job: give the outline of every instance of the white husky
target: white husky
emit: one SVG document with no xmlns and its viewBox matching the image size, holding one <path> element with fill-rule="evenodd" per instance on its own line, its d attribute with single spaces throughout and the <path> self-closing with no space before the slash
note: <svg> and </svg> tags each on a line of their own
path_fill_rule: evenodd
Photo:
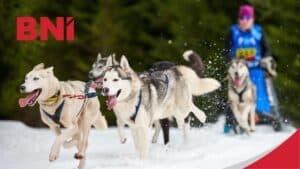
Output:
<svg viewBox="0 0 300 169">
<path fill-rule="evenodd" d="M 191 68 L 184 66 L 175 66 L 167 70 L 160 72 L 159 79 L 145 79 L 138 76 L 131 68 L 126 57 L 122 56 L 120 63 L 120 65 L 113 65 L 111 58 L 107 63 L 112 67 L 105 74 L 103 80 L 103 86 L 102 93 L 109 97 L 107 102 L 108 108 L 112 108 L 116 114 L 117 118 L 124 123 L 128 124 L 132 133 L 135 146 L 141 158 L 145 158 L 148 154 L 150 141 L 148 140 L 149 132 L 149 128 L 153 122 L 159 119 L 171 117 L 175 117 L 179 128 L 184 130 L 182 131 L 186 137 L 186 127 L 184 120 L 190 112 L 193 112 L 198 119 L 202 122 L 205 122 L 206 116 L 203 111 L 202 111 L 195 106 L 192 100 L 193 96 L 201 95 L 215 90 L 220 87 L 220 83 L 214 79 L 208 78 L 199 78 L 195 72 Z"/>
<path fill-rule="evenodd" d="M 250 131 L 255 131 L 255 118 L 256 96 L 256 86 L 251 82 L 248 68 L 246 64 L 246 61 L 241 59 L 233 59 L 231 63 L 228 71 L 229 75 L 229 85 L 228 96 L 231 108 L 236 119 L 239 125 L 245 130 L 248 135 Z M 249 116 L 250 114 L 250 127 L 248 123 L 248 122 Z"/>
<path fill-rule="evenodd" d="M 31 106 L 38 102 L 40 106 L 40 112 L 42 121 L 50 127 L 54 131 L 57 136 L 51 150 L 49 157 L 49 161 L 53 161 L 58 158 L 61 145 L 67 148 L 77 145 L 78 151 L 75 155 L 75 158 L 81 160 L 79 168 L 83 167 L 83 162 L 87 148 L 89 132 L 92 125 L 100 129 L 107 128 L 107 124 L 105 119 L 100 112 L 100 105 L 96 95 L 95 90 L 86 86 L 84 82 L 78 81 L 65 81 L 67 82 L 60 81 L 54 76 L 53 67 L 47 68 L 45 70 L 43 62 L 33 68 L 33 70 L 26 74 L 25 81 L 20 87 L 20 93 L 29 93 L 26 97 L 19 100 L 20 107 Z M 60 126 L 64 126 L 66 129 L 62 131 L 60 130 Z"/>
</svg>

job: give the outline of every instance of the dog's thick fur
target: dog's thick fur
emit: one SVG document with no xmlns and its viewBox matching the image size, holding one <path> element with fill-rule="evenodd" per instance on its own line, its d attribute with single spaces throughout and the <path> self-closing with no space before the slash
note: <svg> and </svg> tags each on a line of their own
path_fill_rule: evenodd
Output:
<svg viewBox="0 0 300 169">
<path fill-rule="evenodd" d="M 98 53 L 96 61 L 93 63 L 92 68 L 89 73 L 89 78 L 94 81 L 98 89 L 102 89 L 103 77 L 105 74 L 108 69 L 109 71 L 110 66 L 112 66 L 108 64 L 119 65 L 115 58 L 115 54 L 110 55 L 107 57 L 101 57 L 103 56 L 99 53 Z M 120 142 L 122 144 L 126 143 L 127 139 L 125 135 L 124 129 L 125 125 L 124 122 L 123 124 L 117 116 L 117 126 Z"/>
<path fill-rule="evenodd" d="M 255 118 L 256 96 L 256 86 L 251 82 L 250 77 L 249 71 L 246 64 L 246 61 L 245 61 L 241 59 L 233 59 L 231 62 L 228 72 L 229 76 L 229 85 L 228 96 L 230 104 L 230 106 L 237 121 L 241 128 L 249 135 L 250 131 L 254 131 L 255 129 Z M 250 124 L 249 126 L 248 120 L 250 116 Z"/>
<path fill-rule="evenodd" d="M 75 155 L 76 159 L 84 160 L 85 155 L 88 143 L 89 132 L 92 125 L 99 129 L 107 128 L 107 124 L 105 119 L 100 112 L 100 104 L 97 97 L 89 98 L 84 102 L 84 99 L 68 98 L 63 98 L 63 94 L 76 95 L 84 95 L 85 83 L 80 81 L 59 81 L 55 76 L 53 72 L 53 67 L 44 69 L 44 63 L 37 65 L 26 75 L 25 83 L 21 85 L 21 92 L 31 94 L 40 89 L 40 92 L 38 96 L 27 105 L 33 106 L 37 101 L 39 104 L 42 121 L 52 129 L 57 136 L 51 150 L 49 157 L 49 161 L 53 161 L 58 158 L 61 145 L 62 145 L 66 148 L 74 146 L 77 146 L 78 151 Z M 48 112 L 49 114 L 53 115 L 59 106 L 64 100 L 64 105 L 62 109 L 61 116 L 59 121 L 66 129 L 62 131 L 60 129 L 60 124 L 55 123 L 52 119 L 47 116 L 44 111 Z M 50 100 L 48 99 L 56 95 L 56 99 Z M 94 89 L 90 88 L 89 91 L 94 93 Z"/>
<path fill-rule="evenodd" d="M 184 120 L 190 112 L 193 112 L 200 121 L 204 123 L 206 119 L 206 115 L 194 105 L 192 98 L 215 90 L 220 87 L 220 83 L 214 79 L 208 78 L 199 78 L 195 72 L 195 71 L 188 67 L 180 65 L 171 68 L 161 72 L 166 79 L 163 80 L 147 79 L 140 78 L 131 68 L 126 57 L 122 56 L 120 63 L 120 66 L 113 66 L 112 59 L 108 59 L 108 63 L 112 68 L 105 73 L 103 80 L 103 94 L 108 96 L 108 106 L 113 109 L 116 114 L 119 124 L 128 124 L 131 130 L 135 146 L 141 158 L 147 157 L 149 149 L 149 143 L 148 139 L 149 133 L 149 128 L 153 123 L 159 119 L 171 117 L 175 117 L 179 128 L 182 129 L 186 139 L 186 126 Z M 137 112 L 136 112 L 139 100 L 139 95 L 141 95 L 141 104 Z M 135 120 L 133 121 L 131 117 L 135 112 L 137 113 Z"/>
<path fill-rule="evenodd" d="M 119 65 L 119 63 L 115 58 L 115 54 L 109 55 L 108 57 L 104 57 L 99 53 L 94 63 L 93 63 L 91 71 L 89 73 L 89 78 L 94 81 L 97 87 L 101 89 L 102 87 L 103 77 L 105 73 L 110 67 L 108 61 L 109 57 L 112 61 L 113 65 Z M 154 122 L 155 128 L 155 132 L 152 139 L 152 143 L 156 143 L 158 139 L 158 138 L 161 128 L 163 128 L 164 139 L 164 143 L 167 144 L 169 141 L 169 120 L 167 119 L 161 119 L 160 121 L 156 121 Z M 161 61 L 153 64 L 151 68 L 149 70 L 139 74 L 140 77 L 147 78 L 154 78 L 156 79 L 160 77 L 155 77 L 151 76 L 156 73 L 155 72 L 168 69 L 176 64 L 166 61 Z M 125 123 L 123 123 L 117 118 L 117 125 L 120 141 L 122 144 L 126 143 L 127 139 L 124 132 L 124 127 Z"/>
</svg>

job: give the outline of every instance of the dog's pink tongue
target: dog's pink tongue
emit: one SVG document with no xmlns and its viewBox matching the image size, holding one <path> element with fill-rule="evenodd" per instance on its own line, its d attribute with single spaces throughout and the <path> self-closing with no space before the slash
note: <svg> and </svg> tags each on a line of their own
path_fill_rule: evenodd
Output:
<svg viewBox="0 0 300 169">
<path fill-rule="evenodd" d="M 240 78 L 235 78 L 234 82 L 234 86 L 237 87 L 241 86 L 240 85 Z"/>
<path fill-rule="evenodd" d="M 113 109 L 113 108 L 116 104 L 117 103 L 117 99 L 116 96 L 108 96 L 107 106 L 109 110 Z"/>
<path fill-rule="evenodd" d="M 24 98 L 20 98 L 18 102 L 19 102 L 19 106 L 22 108 L 27 106 L 29 104 L 30 100 L 31 100 L 35 97 L 35 93 L 30 93 L 29 95 Z"/>
</svg>

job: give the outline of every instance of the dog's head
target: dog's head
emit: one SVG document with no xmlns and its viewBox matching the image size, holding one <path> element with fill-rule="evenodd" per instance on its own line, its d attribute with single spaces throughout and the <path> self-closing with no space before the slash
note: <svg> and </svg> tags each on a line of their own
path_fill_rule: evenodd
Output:
<svg viewBox="0 0 300 169">
<path fill-rule="evenodd" d="M 112 61 L 112 57 L 108 59 L 108 66 L 110 66 L 110 68 L 105 74 L 103 78 L 103 86 L 102 91 L 103 95 L 107 96 L 108 97 L 107 104 L 108 109 L 112 109 L 117 103 L 119 101 L 121 101 L 125 99 L 131 94 L 132 90 L 138 88 L 139 83 L 137 75 L 134 72 L 130 66 L 126 57 L 123 55 L 120 62 L 120 65 L 113 65 Z"/>
<path fill-rule="evenodd" d="M 116 65 L 120 64 L 115 60 L 115 54 L 110 55 L 107 57 L 102 57 L 100 53 L 99 53 L 95 62 L 93 63 L 92 68 L 89 73 L 89 78 L 95 82 L 98 88 L 100 88 L 102 87 L 103 77 L 105 73 L 108 69 L 110 66 L 108 64 L 108 60 L 111 56 L 112 60 L 112 64 Z"/>
<path fill-rule="evenodd" d="M 231 62 L 228 72 L 230 79 L 231 80 L 232 80 L 233 85 L 235 88 L 239 88 L 244 81 L 249 75 L 249 71 L 245 60 L 243 59 L 233 59 Z"/>
<path fill-rule="evenodd" d="M 58 89 L 59 83 L 53 72 L 53 67 L 45 68 L 43 63 L 36 65 L 30 72 L 26 74 L 25 78 L 25 82 L 20 86 L 20 92 L 28 95 L 24 98 L 19 98 L 19 103 L 20 107 L 24 107 L 28 105 L 32 106 L 39 100 L 45 100 L 54 95 L 55 93 Z"/>
</svg>

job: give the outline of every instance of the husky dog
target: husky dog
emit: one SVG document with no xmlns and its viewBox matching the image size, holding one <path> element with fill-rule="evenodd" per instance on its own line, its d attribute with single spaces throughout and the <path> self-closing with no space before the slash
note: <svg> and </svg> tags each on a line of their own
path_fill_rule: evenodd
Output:
<svg viewBox="0 0 300 169">
<path fill-rule="evenodd" d="M 116 61 L 115 56 L 115 54 L 110 55 L 107 57 L 102 57 L 102 56 L 99 52 L 96 61 L 93 63 L 91 71 L 89 73 L 88 77 L 94 81 L 95 88 L 102 89 L 103 77 L 105 73 L 110 67 L 110 65 L 109 64 L 117 65 L 120 64 Z M 125 123 L 124 123 L 117 118 L 117 125 L 120 141 L 122 144 L 126 143 L 127 139 L 124 131 Z M 112 63 L 108 63 L 109 62 L 110 62 Z"/>
<path fill-rule="evenodd" d="M 106 71 L 110 68 L 107 64 L 108 58 L 112 58 L 113 65 L 119 65 L 119 63 L 115 58 L 115 54 L 110 55 L 107 57 L 102 57 L 100 53 L 99 53 L 96 60 L 92 65 L 92 69 L 89 73 L 89 78 L 93 80 L 95 82 L 94 85 L 98 88 L 102 88 L 103 75 L 104 75 Z M 156 144 L 161 128 L 163 129 L 164 141 L 166 145 L 169 141 L 169 119 L 165 118 L 167 119 L 160 119 L 159 121 L 155 121 L 155 132 L 153 136 L 152 142 Z M 175 65 L 175 64 L 172 63 L 167 61 L 161 61 L 153 64 L 151 68 L 149 70 L 139 74 L 140 77 L 149 78 L 160 78 L 158 77 L 153 77 L 154 73 L 155 72 L 167 69 Z M 117 123 L 118 131 L 121 143 L 124 144 L 127 140 L 124 133 L 124 125 L 126 124 L 119 119 L 117 119 Z"/>
<path fill-rule="evenodd" d="M 156 121 L 163 118 L 175 117 L 179 128 L 183 130 L 184 138 L 186 138 L 186 126 L 184 120 L 190 112 L 193 112 L 195 115 L 201 122 L 205 122 L 206 116 L 203 112 L 194 105 L 192 98 L 215 90 L 220 87 L 220 83 L 214 79 L 208 78 L 199 78 L 195 72 L 195 71 L 188 67 L 179 65 L 158 73 L 162 73 L 157 77 L 165 77 L 161 79 L 155 79 L 141 78 L 133 70 L 130 66 L 126 57 L 122 56 L 120 63 L 120 65 L 113 65 L 112 59 L 108 59 L 108 64 L 111 68 L 106 72 L 103 78 L 103 83 L 102 94 L 108 97 L 107 103 L 108 109 L 113 109 L 118 119 L 129 125 L 133 138 L 135 146 L 141 158 L 147 157 L 149 150 L 149 144 L 148 140 L 149 132 L 149 127 Z"/>
<path fill-rule="evenodd" d="M 105 73 L 108 69 L 107 62 L 108 58 L 112 57 L 113 64 L 115 64 L 117 65 L 118 63 L 115 58 L 115 54 L 110 55 L 107 57 L 101 57 L 103 56 L 99 53 L 98 53 L 96 61 L 93 63 L 92 68 L 89 73 L 88 76 L 89 78 L 95 82 L 95 87 L 101 89 L 102 87 L 102 83 L 103 77 Z"/>
<path fill-rule="evenodd" d="M 90 94 L 95 94 L 95 89 L 87 87 L 84 82 L 78 81 L 65 81 L 67 82 L 60 81 L 56 78 L 53 72 L 53 67 L 45 68 L 43 63 L 42 63 L 35 66 L 32 71 L 26 74 L 24 83 L 20 87 L 20 92 L 29 94 L 24 98 L 20 98 L 19 103 L 20 107 L 30 106 L 34 106 L 37 101 L 40 106 L 40 112 L 42 121 L 50 127 L 57 136 L 51 150 L 49 157 L 49 161 L 53 161 L 58 158 L 61 145 L 62 145 L 66 148 L 74 146 L 77 146 L 78 150 L 74 157 L 80 160 L 80 165 L 83 162 L 87 148 L 89 132 L 92 125 L 99 129 L 107 128 L 107 124 L 105 119 L 100 112 L 100 105 L 97 96 Z M 59 129 L 63 125 L 66 129 L 62 131 Z"/>
<path fill-rule="evenodd" d="M 253 85 L 250 79 L 249 72 L 249 71 L 245 60 L 239 59 L 233 59 L 231 62 L 228 72 L 229 76 L 229 83 L 228 96 L 231 108 L 236 119 L 241 128 L 246 131 L 247 134 L 251 133 L 249 132 L 255 130 L 255 118 L 256 96 L 256 88 L 254 84 Z M 249 127 L 248 119 L 250 115 L 250 125 Z"/>
</svg>

